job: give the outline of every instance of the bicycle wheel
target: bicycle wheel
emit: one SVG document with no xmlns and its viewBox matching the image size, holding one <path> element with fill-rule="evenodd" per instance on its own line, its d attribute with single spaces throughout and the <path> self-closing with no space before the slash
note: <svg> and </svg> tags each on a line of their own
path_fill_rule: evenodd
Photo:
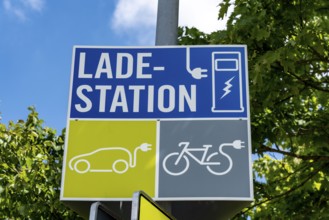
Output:
<svg viewBox="0 0 329 220">
<path fill-rule="evenodd" d="M 229 160 L 229 167 L 225 169 L 221 168 L 221 164 L 216 156 L 220 154 L 217 152 L 213 152 L 215 153 L 210 154 L 207 160 L 208 165 L 207 166 L 207 170 L 211 173 L 215 175 L 224 175 L 231 171 L 232 167 L 232 162 L 230 158 L 226 158 Z"/>
<path fill-rule="evenodd" d="M 174 153 L 169 154 L 164 158 L 163 163 L 163 167 L 166 172 L 171 175 L 176 176 L 182 175 L 184 173 L 188 170 L 189 166 L 189 162 L 188 158 L 184 155 L 183 156 L 178 162 L 179 163 L 176 163 L 178 158 L 180 154 L 178 152 L 174 152 Z"/>
</svg>

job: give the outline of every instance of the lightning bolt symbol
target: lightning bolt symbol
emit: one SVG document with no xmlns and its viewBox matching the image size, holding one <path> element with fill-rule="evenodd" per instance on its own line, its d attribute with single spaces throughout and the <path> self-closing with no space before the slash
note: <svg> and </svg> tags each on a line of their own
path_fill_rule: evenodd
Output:
<svg viewBox="0 0 329 220">
<path fill-rule="evenodd" d="M 225 92 L 220 99 L 222 99 L 223 98 L 231 92 L 230 87 L 231 89 L 232 85 L 230 82 L 234 79 L 235 76 L 234 76 L 225 82 L 226 86 L 223 90 L 224 92 L 225 90 Z"/>
</svg>

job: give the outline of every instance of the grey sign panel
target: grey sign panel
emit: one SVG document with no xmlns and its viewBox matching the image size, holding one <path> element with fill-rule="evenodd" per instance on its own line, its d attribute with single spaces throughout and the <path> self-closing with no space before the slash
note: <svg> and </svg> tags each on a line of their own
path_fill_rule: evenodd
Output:
<svg viewBox="0 0 329 220">
<path fill-rule="evenodd" d="M 199 120 L 197 121 L 161 121 L 160 126 L 160 144 L 159 177 L 159 198 L 175 198 L 175 200 L 183 199 L 196 198 L 215 200 L 229 198 L 251 198 L 250 182 L 249 151 L 248 123 L 247 120 Z"/>
</svg>

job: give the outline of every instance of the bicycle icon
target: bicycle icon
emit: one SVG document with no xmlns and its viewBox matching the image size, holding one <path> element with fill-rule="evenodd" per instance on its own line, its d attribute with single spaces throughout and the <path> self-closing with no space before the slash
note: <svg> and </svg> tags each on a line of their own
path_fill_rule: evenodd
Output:
<svg viewBox="0 0 329 220">
<path fill-rule="evenodd" d="M 200 165 L 205 166 L 210 173 L 214 175 L 224 175 L 230 172 L 233 166 L 233 162 L 231 157 L 227 153 L 223 152 L 223 147 L 231 146 L 237 149 L 241 149 L 245 147 L 243 141 L 240 140 L 236 140 L 231 143 L 224 143 L 219 146 L 218 153 L 217 151 L 208 155 L 208 151 L 213 145 L 204 145 L 200 148 L 189 148 L 191 142 L 181 142 L 177 145 L 182 148 L 181 152 L 174 152 L 167 155 L 164 159 L 162 164 L 165 171 L 169 174 L 174 176 L 178 176 L 183 174 L 189 169 L 190 163 L 190 159 L 192 159 Z M 228 159 L 229 163 L 228 168 L 224 170 L 219 172 L 213 169 L 220 167 L 221 163 L 216 156 L 220 154 Z M 201 159 L 194 155 L 193 152 L 203 152 Z"/>
</svg>

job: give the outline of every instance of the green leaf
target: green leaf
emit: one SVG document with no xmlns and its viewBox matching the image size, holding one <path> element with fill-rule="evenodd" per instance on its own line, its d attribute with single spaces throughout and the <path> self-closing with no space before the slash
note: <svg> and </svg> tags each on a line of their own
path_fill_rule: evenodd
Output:
<svg viewBox="0 0 329 220">
<path fill-rule="evenodd" d="M 28 168 L 29 171 L 32 167 L 33 160 L 32 159 L 28 157 L 27 159 L 26 157 L 26 164 Z"/>
<path fill-rule="evenodd" d="M 235 219 L 324 219 L 329 218 L 329 171 L 328 167 L 329 155 L 329 141 L 328 137 L 329 125 L 329 90 L 328 86 L 329 78 L 329 30 L 328 15 L 329 1 L 325 0 L 311 1 L 240 0 L 235 0 L 234 9 L 227 22 L 227 29 L 203 37 L 211 44 L 247 44 L 248 54 L 251 123 L 253 152 L 257 153 L 253 168 L 253 172 L 260 177 L 255 179 L 255 202 L 242 213 L 238 214 Z M 228 11 L 230 0 L 225 0 L 220 4 L 219 13 L 219 18 L 224 18 Z M 199 44 L 198 39 L 191 34 L 185 44 Z"/>
<path fill-rule="evenodd" d="M 38 114 L 34 107 L 29 107 L 30 113 L 25 121 L 21 120 L 16 124 L 11 121 L 7 127 L 0 123 L 0 148 L 0 156 L 0 219 L 81 219 L 78 215 L 62 204 L 59 200 L 59 190 L 53 190 L 60 189 L 61 169 L 63 149 L 57 146 L 63 146 L 64 134 L 59 138 L 52 129 L 42 127 L 42 120 L 38 119 Z M 52 164 L 50 161 L 58 161 Z M 56 152 L 52 149 L 56 148 Z M 46 165 L 45 161 L 49 162 Z"/>
<path fill-rule="evenodd" d="M 313 182 L 313 187 L 318 191 L 319 191 L 321 187 L 321 183 L 317 182 Z"/>
</svg>

